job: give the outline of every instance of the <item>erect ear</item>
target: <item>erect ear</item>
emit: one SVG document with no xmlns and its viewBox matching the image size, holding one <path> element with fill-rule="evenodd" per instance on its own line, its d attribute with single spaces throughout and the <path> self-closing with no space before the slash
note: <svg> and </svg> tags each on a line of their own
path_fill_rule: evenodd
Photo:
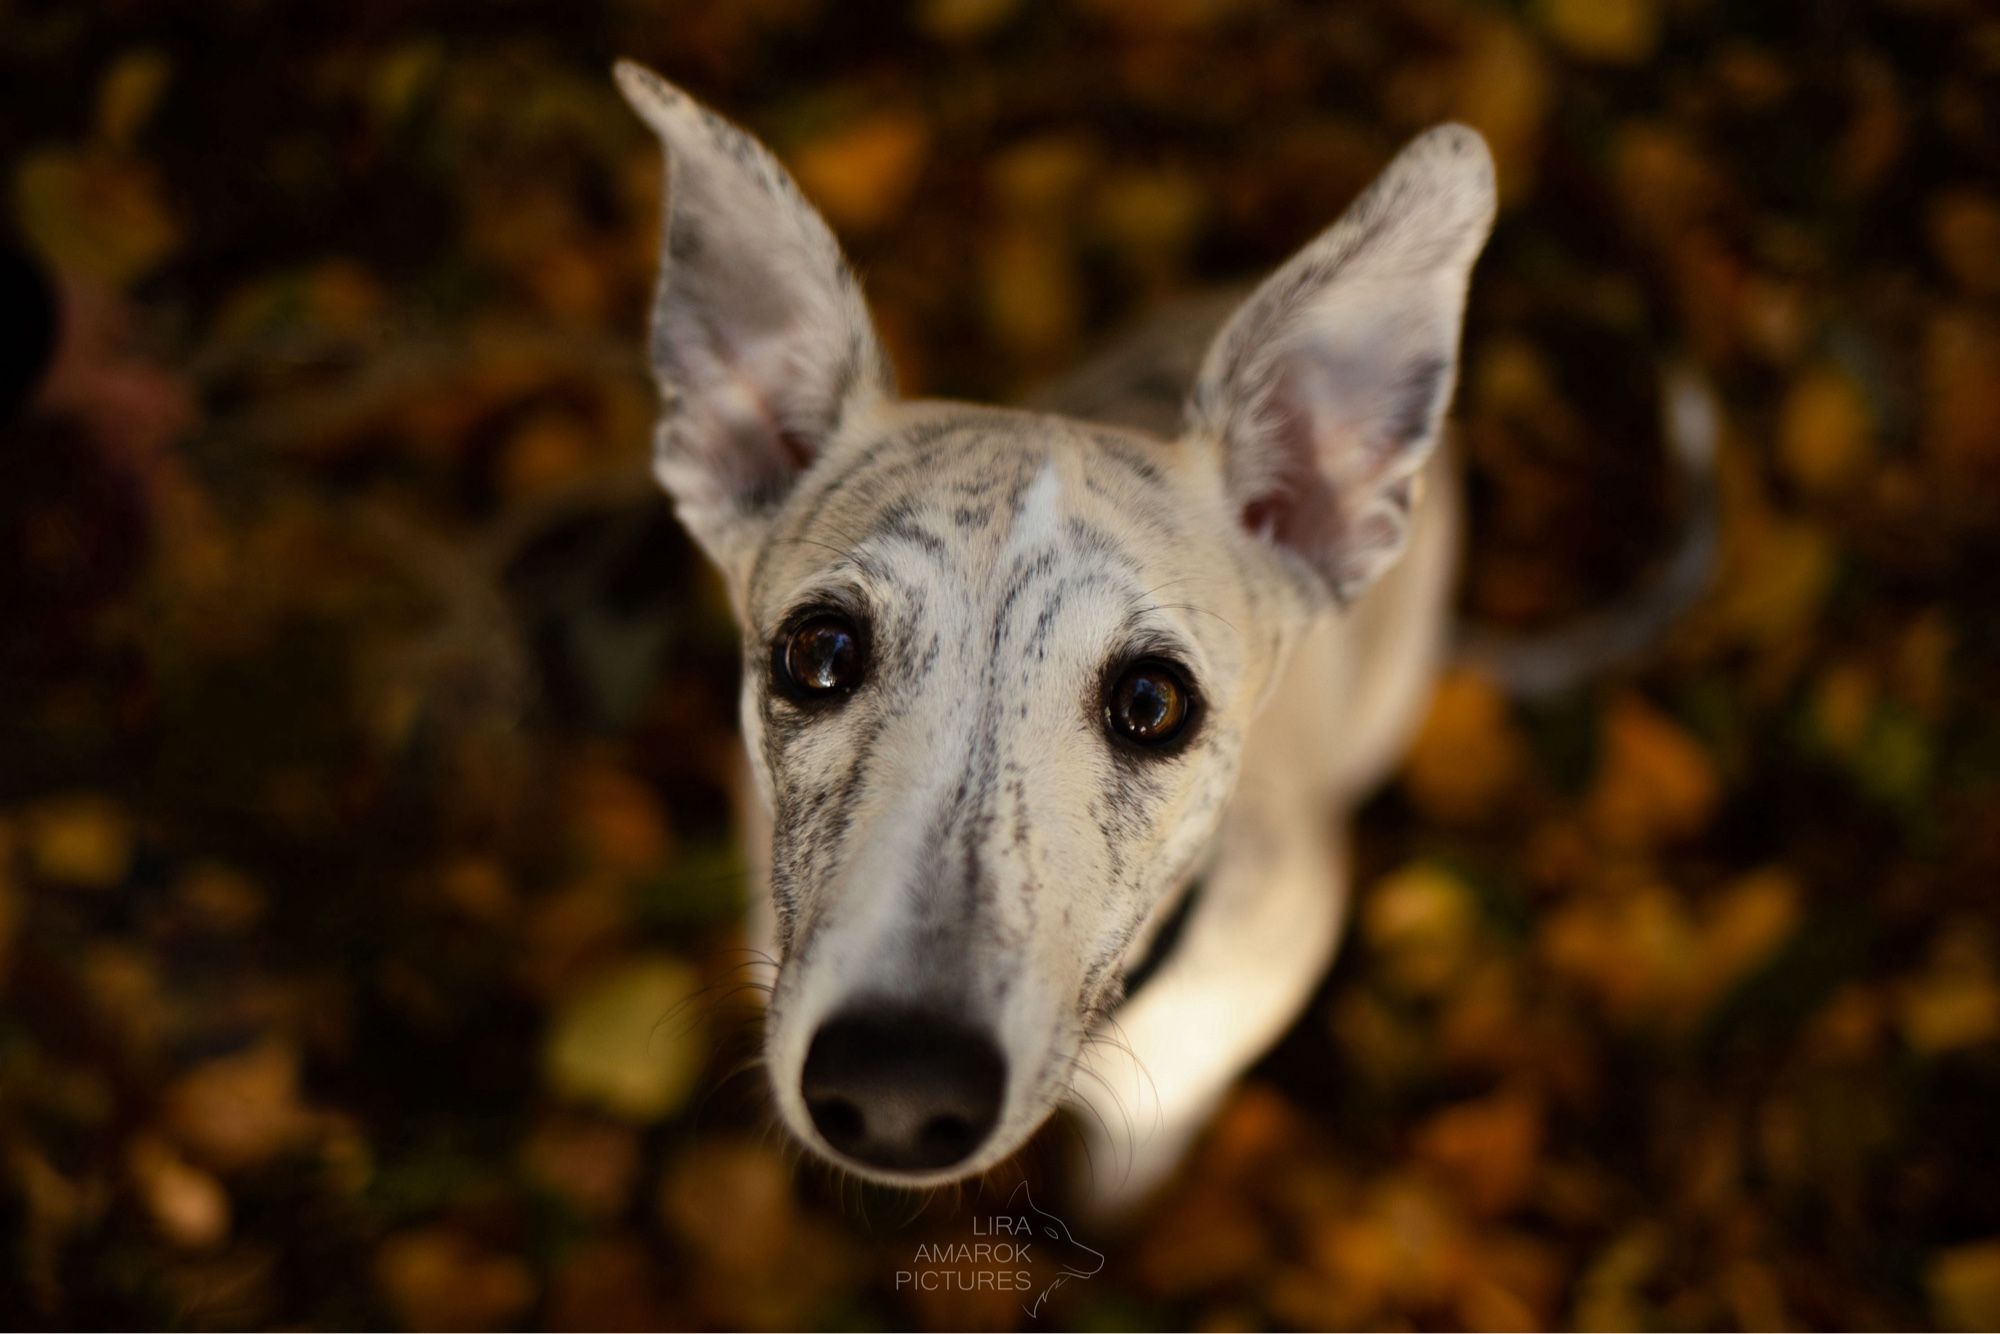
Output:
<svg viewBox="0 0 2000 1334">
<path fill-rule="evenodd" d="M 1246 527 L 1312 565 L 1339 601 L 1353 600 L 1393 562 L 1405 544 L 1418 471 L 1432 452 L 1453 386 L 1469 273 L 1490 229 L 1495 207 L 1494 166 L 1482 138 L 1468 127 L 1448 123 L 1412 141 L 1338 221 L 1266 281 L 1230 319 L 1209 349 L 1189 404 L 1189 430 L 1220 443 L 1231 498 Z"/>
<path fill-rule="evenodd" d="M 831 232 L 773 156 L 756 140 L 645 68 L 627 60 L 614 73 L 626 100 L 661 138 L 667 162 L 661 253 L 651 336 L 651 361 L 664 403 L 655 443 L 655 470 L 687 528 L 733 581 L 741 578 L 768 516 L 852 414 L 892 392 L 892 375 L 858 287 Z"/>
</svg>

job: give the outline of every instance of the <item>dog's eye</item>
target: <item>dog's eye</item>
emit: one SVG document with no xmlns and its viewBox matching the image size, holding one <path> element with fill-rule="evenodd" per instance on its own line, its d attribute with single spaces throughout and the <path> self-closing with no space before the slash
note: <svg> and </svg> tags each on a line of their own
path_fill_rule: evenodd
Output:
<svg viewBox="0 0 2000 1334">
<path fill-rule="evenodd" d="M 1169 742 L 1185 728 L 1191 713 L 1190 691 L 1178 670 L 1157 659 L 1143 659 L 1126 667 L 1112 686 L 1106 700 L 1107 723 L 1114 735 L 1140 746 L 1158 746 Z"/>
<path fill-rule="evenodd" d="M 784 684 L 800 697 L 821 697 L 853 689 L 862 678 L 863 658 L 859 634 L 853 623 L 844 616 L 828 613 L 815 615 L 795 626 L 781 638 L 775 658 Z"/>
</svg>

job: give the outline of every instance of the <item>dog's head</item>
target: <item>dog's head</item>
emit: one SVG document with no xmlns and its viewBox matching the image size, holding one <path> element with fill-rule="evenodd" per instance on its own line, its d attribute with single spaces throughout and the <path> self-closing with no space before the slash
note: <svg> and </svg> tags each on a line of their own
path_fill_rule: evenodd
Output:
<svg viewBox="0 0 2000 1334">
<path fill-rule="evenodd" d="M 667 149 L 668 183 L 651 357 L 664 399 L 655 466 L 683 521 L 725 576 L 745 634 L 742 726 L 776 828 L 771 875 L 782 964 L 768 1016 L 766 1066 L 789 1129 L 820 1153 L 869 1177 L 930 1184 L 982 1171 L 1024 1143 L 1061 1098 L 1086 1034 L 1121 998 L 1123 973 L 1212 838 L 1234 786 L 1244 733 L 1299 634 L 1359 595 L 1395 559 L 1453 381 L 1466 282 L 1495 207 L 1491 161 L 1476 133 L 1450 125 L 1416 139 L 1341 220 L 1257 290 L 1219 335 L 1190 394 L 1187 430 L 1173 442 L 1046 415 L 900 399 L 858 286 L 830 232 L 774 158 L 751 137 L 642 68 L 621 65 L 619 84 Z"/>
</svg>

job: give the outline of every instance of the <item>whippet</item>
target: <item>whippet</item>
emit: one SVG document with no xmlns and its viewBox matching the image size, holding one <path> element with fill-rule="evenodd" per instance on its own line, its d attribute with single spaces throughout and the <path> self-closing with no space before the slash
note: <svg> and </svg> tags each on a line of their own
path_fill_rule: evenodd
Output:
<svg viewBox="0 0 2000 1334">
<path fill-rule="evenodd" d="M 1330 961 L 1346 910 L 1348 814 L 1396 764 L 1423 713 L 1446 646 L 1462 505 L 1440 427 L 1453 391 L 1468 281 L 1495 214 L 1494 163 L 1476 131 L 1447 123 L 1412 140 L 1342 217 L 1241 302 L 1209 346 L 1172 437 L 1044 413 L 900 398 L 858 285 L 827 225 L 759 142 L 651 72 L 623 62 L 616 81 L 666 149 L 667 181 L 650 359 L 663 399 L 653 464 L 682 521 L 725 579 L 744 637 L 741 726 L 769 824 L 756 929 L 778 961 L 763 1050 L 778 1113 L 797 1140 L 843 1168 L 878 1181 L 921 1187 L 976 1175 L 1016 1151 L 1061 1104 L 1084 1106 L 1099 1205 L 1137 1199 L 1168 1172 L 1231 1081 L 1293 1022 Z"/>
</svg>

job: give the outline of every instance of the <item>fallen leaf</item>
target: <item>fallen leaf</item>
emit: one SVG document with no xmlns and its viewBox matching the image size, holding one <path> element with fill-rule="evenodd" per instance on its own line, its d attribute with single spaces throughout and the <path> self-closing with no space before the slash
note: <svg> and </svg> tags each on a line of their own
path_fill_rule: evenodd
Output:
<svg viewBox="0 0 2000 1334">
<path fill-rule="evenodd" d="M 123 808 L 111 799 L 87 793 L 47 801 L 29 811 L 25 832 L 30 864 L 36 874 L 58 884 L 102 890 L 125 880 L 134 855 L 134 836 L 130 820 Z"/>
<path fill-rule="evenodd" d="M 1613 701 L 1603 722 L 1601 758 L 1588 800 L 1592 823 L 1599 836 L 1619 846 L 1646 847 L 1688 836 L 1700 830 L 1709 820 L 1721 788 L 1713 761 L 1700 743 L 1672 720 L 1631 694 Z"/>
<path fill-rule="evenodd" d="M 437 1226 L 396 1234 L 385 1240 L 376 1255 L 374 1270 L 377 1288 L 405 1328 L 424 1330 L 486 1330 L 512 1325 L 534 1301 L 537 1290 L 532 1271 L 519 1257 L 491 1252 L 455 1228 Z"/>
<path fill-rule="evenodd" d="M 86 276 L 120 289 L 148 274 L 179 247 L 183 230 L 168 200 L 164 179 L 155 165 L 121 153 L 47 150 L 26 158 L 16 170 L 16 189 L 21 226 L 40 252 L 65 271 Z"/>
<path fill-rule="evenodd" d="M 1452 80 L 1455 116 L 1483 134 L 1495 159 L 1496 180 L 1503 204 L 1528 197 L 1533 189 L 1543 149 L 1554 92 L 1545 48 L 1511 19 L 1496 15 L 1481 15 L 1470 22 L 1471 39 Z"/>
<path fill-rule="evenodd" d="M 1404 765 L 1403 780 L 1413 800 L 1430 818 L 1453 823 L 1471 822 L 1493 815 L 1504 807 L 1509 795 L 1518 790 L 1526 773 L 1526 747 L 1512 724 L 1508 700 L 1495 684 L 1477 673 L 1462 670 L 1451 673 L 1439 684 L 1424 723 Z"/>
<path fill-rule="evenodd" d="M 1931 1262 L 1924 1278 L 1934 1316 L 1942 1328 L 1971 1331 L 2000 1329 L 2000 1236 L 1960 1245 L 1939 1253 Z"/>
<path fill-rule="evenodd" d="M 1463 969 L 1477 928 L 1477 910 L 1467 885 L 1442 868 L 1430 863 L 1417 863 L 1385 877 L 1368 891 L 1362 902 L 1362 927 L 1372 955 L 1394 988 L 1412 994 L 1431 994 L 1446 988 Z"/>
<path fill-rule="evenodd" d="M 1457 1104 L 1435 1114 L 1416 1129 L 1413 1145 L 1416 1155 L 1456 1183 L 1473 1212 L 1491 1216 L 1510 1210 L 1524 1199 L 1535 1177 L 1543 1130 L 1542 1099 L 1529 1091 L 1511 1088 L 1477 1100 Z"/>
<path fill-rule="evenodd" d="M 646 1331 L 677 1327 L 664 1313 L 662 1299 L 662 1267 L 642 1242 L 623 1236 L 590 1240 L 565 1255 L 552 1276 L 541 1323 L 545 1328 L 577 1330 Z"/>
<path fill-rule="evenodd" d="M 1638 64 L 1653 55 L 1659 44 L 1660 15 L 1657 0 L 1538 0 L 1534 12 L 1550 34 L 1573 54 L 1585 59 L 1617 64 Z"/>
<path fill-rule="evenodd" d="M 917 23 L 922 29 L 940 40 L 955 43 L 973 42 L 1003 25 L 1018 12 L 1021 0 L 922 0 L 917 13 Z"/>
<path fill-rule="evenodd" d="M 172 63 L 162 51 L 148 49 L 127 52 L 116 59 L 99 86 L 96 131 L 101 140 L 120 149 L 130 149 L 137 135 L 152 115 L 172 75 Z"/>
<path fill-rule="evenodd" d="M 527 1178 L 587 1218 L 611 1219 L 621 1214 L 632 1196 L 639 1169 L 640 1147 L 637 1133 L 631 1127 L 594 1118 L 560 1114 L 544 1120 L 530 1135 L 521 1152 L 522 1165 Z"/>
<path fill-rule="evenodd" d="M 1784 402 L 1779 429 L 1779 454 L 1787 470 L 1798 483 L 1810 491 L 1829 491 L 1854 478 L 1867 464 L 1870 452 L 1871 414 L 1859 387 L 1845 374 L 1826 366 L 1809 371 L 1793 384 Z"/>
<path fill-rule="evenodd" d="M 560 1095 L 601 1107 L 616 1116 L 641 1124 L 660 1120 L 681 1106 L 699 1073 L 704 1055 L 704 1016 L 696 1002 L 701 980 L 695 968 L 672 956 L 656 954 L 627 959 L 586 982 L 559 1003 L 543 1046 L 543 1071 L 550 1088 Z"/>
<path fill-rule="evenodd" d="M 836 227 L 862 233 L 896 220 L 909 201 L 929 154 L 930 132 L 927 123 L 913 111 L 885 111 L 840 128 L 801 146 L 788 156 L 799 185 Z"/>
<path fill-rule="evenodd" d="M 1933 318 L 1923 345 L 1925 423 L 1922 440 L 1928 456 L 1950 482 L 1991 484 L 2000 472 L 2000 325 L 1985 317 L 1947 309 Z"/>
<path fill-rule="evenodd" d="M 1996 973 L 1992 934 L 1978 923 L 1945 923 L 1937 936 L 1927 967 L 1899 988 L 1898 1015 L 1905 1039 L 1915 1050 L 1931 1056 L 2000 1039 L 2000 973 Z"/>
<path fill-rule="evenodd" d="M 1990 191 L 1974 188 L 1960 188 L 1943 192 L 1931 200 L 1926 216 L 1931 243 L 1941 263 L 1953 278 L 1973 293 L 1984 295 L 2000 294 L 2000 200 Z"/>
<path fill-rule="evenodd" d="M 244 1050 L 204 1062 L 176 1080 L 166 1091 L 164 1126 L 201 1161 L 225 1171 L 252 1166 L 305 1142 L 314 1132 L 318 1121 L 299 1099 L 297 1054 L 287 1043 L 275 1038 L 268 1038 Z"/>
<path fill-rule="evenodd" d="M 228 1235 L 231 1217 L 230 1198 L 220 1182 L 212 1175 L 181 1158 L 165 1140 L 147 1134 L 134 1140 L 127 1152 L 127 1161 L 135 1186 L 156 1227 L 176 1246 L 194 1250 L 214 1246 Z"/>
</svg>

